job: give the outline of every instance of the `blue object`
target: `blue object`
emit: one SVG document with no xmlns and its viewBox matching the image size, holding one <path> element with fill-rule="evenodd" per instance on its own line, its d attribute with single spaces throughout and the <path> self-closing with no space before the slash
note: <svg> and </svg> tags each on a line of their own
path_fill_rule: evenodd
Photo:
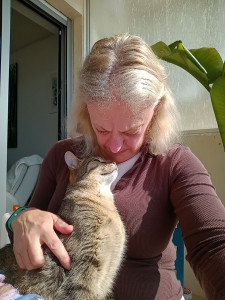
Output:
<svg viewBox="0 0 225 300">
<path fill-rule="evenodd" d="M 182 232 L 180 227 L 179 224 L 178 224 L 175 229 L 172 240 L 174 244 L 177 248 L 177 257 L 175 263 L 175 268 L 177 276 L 177 279 L 180 280 L 183 289 L 184 287 L 184 243 L 182 239 Z"/>
<path fill-rule="evenodd" d="M 27 295 L 22 296 L 18 298 L 16 299 L 18 300 L 33 300 L 44 299 L 44 298 L 36 294 L 29 294 Z"/>
</svg>

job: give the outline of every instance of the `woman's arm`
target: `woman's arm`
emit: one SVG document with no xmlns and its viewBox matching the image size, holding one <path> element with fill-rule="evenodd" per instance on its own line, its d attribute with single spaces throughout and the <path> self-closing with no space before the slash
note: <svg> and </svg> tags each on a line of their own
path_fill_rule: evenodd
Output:
<svg viewBox="0 0 225 300">
<path fill-rule="evenodd" d="M 41 267 L 44 263 L 44 257 L 41 245 L 46 244 L 49 248 L 56 256 L 64 267 L 68 269 L 70 268 L 70 259 L 68 254 L 54 230 L 56 230 L 64 234 L 72 233 L 73 227 L 64 222 L 60 217 L 55 214 L 65 193 L 66 186 L 68 181 L 67 176 L 68 171 L 64 161 L 64 154 L 69 146 L 69 142 L 62 141 L 55 144 L 49 152 L 43 162 L 38 181 L 34 194 L 29 204 L 29 208 L 20 212 L 13 220 L 11 224 L 12 230 L 13 228 L 14 251 L 18 265 L 24 269 L 31 269 Z M 48 211 L 50 205 L 52 208 L 51 212 Z"/>
<path fill-rule="evenodd" d="M 193 155 L 189 149 L 183 148 L 182 152 L 179 149 L 173 159 L 171 171 L 171 200 L 181 228 L 184 242 L 187 249 L 187 258 L 208 299 L 213 300 L 225 299 L 225 209 L 217 195 L 208 173 L 200 161 Z"/>
</svg>

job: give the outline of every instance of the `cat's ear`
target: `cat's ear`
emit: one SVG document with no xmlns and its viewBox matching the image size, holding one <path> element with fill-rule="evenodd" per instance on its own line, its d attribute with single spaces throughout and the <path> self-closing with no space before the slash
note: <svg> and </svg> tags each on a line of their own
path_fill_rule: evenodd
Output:
<svg viewBox="0 0 225 300">
<path fill-rule="evenodd" d="M 77 169 L 79 160 L 72 152 L 68 151 L 67 151 L 64 156 L 66 164 L 67 164 L 70 169 Z"/>
</svg>

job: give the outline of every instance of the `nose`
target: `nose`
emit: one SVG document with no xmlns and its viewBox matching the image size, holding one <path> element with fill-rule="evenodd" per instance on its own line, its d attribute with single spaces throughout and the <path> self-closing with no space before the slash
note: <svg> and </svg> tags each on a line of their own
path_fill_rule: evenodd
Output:
<svg viewBox="0 0 225 300">
<path fill-rule="evenodd" d="M 111 136 L 108 141 L 108 146 L 110 150 L 112 153 L 116 153 L 120 151 L 123 145 L 123 137 L 122 137 L 118 135 L 116 136 Z"/>
</svg>

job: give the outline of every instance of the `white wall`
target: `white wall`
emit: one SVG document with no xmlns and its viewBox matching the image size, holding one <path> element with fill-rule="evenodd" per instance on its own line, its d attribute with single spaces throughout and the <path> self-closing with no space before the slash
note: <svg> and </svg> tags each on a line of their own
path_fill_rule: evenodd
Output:
<svg viewBox="0 0 225 300">
<path fill-rule="evenodd" d="M 13 54 L 11 58 L 11 63 L 17 62 L 18 66 L 18 141 L 17 148 L 8 149 L 8 166 L 23 156 L 27 156 L 33 154 L 38 154 L 43 157 L 52 145 L 57 141 L 58 127 L 58 120 L 57 109 L 52 109 L 50 104 L 51 92 L 51 84 L 50 79 L 53 74 L 57 74 L 57 53 L 56 49 L 57 45 L 57 36 L 53 36 L 33 44 Z"/>
</svg>

